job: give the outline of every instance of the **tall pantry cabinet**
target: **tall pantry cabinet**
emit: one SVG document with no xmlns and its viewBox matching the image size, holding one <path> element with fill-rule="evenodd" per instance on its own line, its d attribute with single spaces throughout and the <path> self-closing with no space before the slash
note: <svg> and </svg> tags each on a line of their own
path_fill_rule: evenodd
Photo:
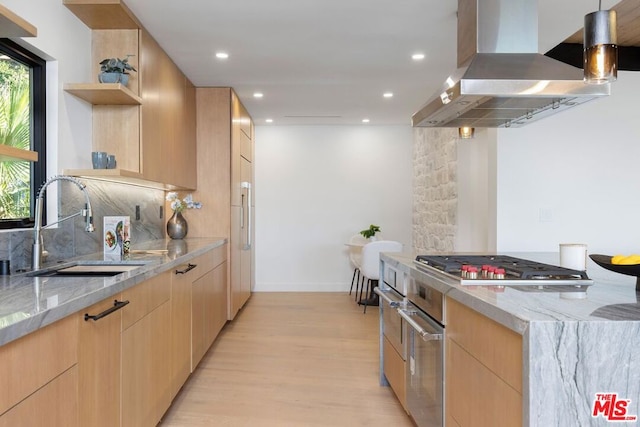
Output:
<svg viewBox="0 0 640 427">
<path fill-rule="evenodd" d="M 249 298 L 254 281 L 253 259 L 254 255 L 254 171 L 253 167 L 254 149 L 254 131 L 252 119 L 233 90 L 229 88 L 196 88 L 197 119 L 197 175 L 198 189 L 194 194 L 194 199 L 203 203 L 203 209 L 189 213 L 189 222 L 190 234 L 205 237 L 225 237 L 229 238 L 228 251 L 229 266 L 228 283 L 228 319 L 232 320 Z"/>
</svg>

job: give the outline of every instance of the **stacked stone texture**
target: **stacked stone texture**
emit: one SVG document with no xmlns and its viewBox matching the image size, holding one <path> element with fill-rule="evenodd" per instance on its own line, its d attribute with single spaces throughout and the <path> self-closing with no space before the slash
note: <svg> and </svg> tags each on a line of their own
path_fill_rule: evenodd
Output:
<svg viewBox="0 0 640 427">
<path fill-rule="evenodd" d="M 414 128 L 413 164 L 413 187 L 414 191 L 413 202 L 413 247 L 418 252 L 434 251 L 439 252 L 453 252 L 456 233 L 457 209 L 457 151 L 456 147 L 457 129 L 453 128 Z"/>
</svg>

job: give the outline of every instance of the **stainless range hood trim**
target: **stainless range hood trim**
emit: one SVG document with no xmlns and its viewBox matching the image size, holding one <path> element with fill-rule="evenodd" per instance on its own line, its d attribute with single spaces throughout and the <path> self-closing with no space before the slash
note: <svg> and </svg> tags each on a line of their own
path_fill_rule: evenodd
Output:
<svg viewBox="0 0 640 427">
<path fill-rule="evenodd" d="M 531 36 L 537 41 L 537 35 L 530 30 L 521 34 L 513 29 L 512 15 L 506 13 L 498 19 L 490 20 L 507 9 L 511 11 L 530 10 L 530 0 L 459 0 L 459 12 L 477 13 L 478 27 L 476 53 L 451 75 L 431 100 L 412 116 L 412 126 L 417 127 L 519 127 L 599 97 L 610 95 L 610 84 L 590 85 L 583 83 L 583 70 L 531 51 Z M 515 46 L 523 49 L 523 53 L 513 53 L 513 49 L 505 49 L 503 41 L 509 40 L 511 34 L 516 41 Z M 495 105 L 509 104 L 509 99 L 519 106 L 506 114 Z M 487 114 L 483 111 L 468 113 L 474 109 L 486 110 L 483 104 L 497 110 L 494 114 Z M 537 19 L 536 14 L 527 13 L 519 17 L 526 16 L 528 21 Z M 460 22 L 470 22 L 470 16 L 459 16 Z M 490 115 L 491 120 L 479 120 Z M 526 105 L 527 98 L 531 100 L 530 105 Z M 477 7 L 469 7 L 471 1 Z M 459 57 L 461 48 L 469 48 L 459 45 Z M 496 98 L 498 102 L 488 103 Z M 481 20 L 480 15 L 486 16 Z"/>
</svg>

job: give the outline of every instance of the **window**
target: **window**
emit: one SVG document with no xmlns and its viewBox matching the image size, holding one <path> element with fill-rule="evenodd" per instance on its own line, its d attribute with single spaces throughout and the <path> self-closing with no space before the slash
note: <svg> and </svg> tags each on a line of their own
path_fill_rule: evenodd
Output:
<svg viewBox="0 0 640 427">
<path fill-rule="evenodd" d="M 46 63 L 43 59 L 8 39 L 0 39 L 0 144 L 22 149 L 37 151 L 39 155 L 38 162 L 0 160 L 0 228 L 33 227 L 34 208 L 37 191 L 46 178 L 46 81 L 45 77 Z"/>
</svg>

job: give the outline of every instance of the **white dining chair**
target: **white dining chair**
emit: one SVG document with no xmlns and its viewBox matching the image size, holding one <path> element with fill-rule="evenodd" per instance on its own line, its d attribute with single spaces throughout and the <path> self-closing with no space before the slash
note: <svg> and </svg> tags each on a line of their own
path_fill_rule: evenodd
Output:
<svg viewBox="0 0 640 427">
<path fill-rule="evenodd" d="M 355 291 L 355 296 L 356 302 L 358 295 L 358 289 L 360 282 L 360 269 L 362 254 L 362 248 L 368 241 L 365 237 L 358 233 L 352 236 L 349 240 L 349 257 L 350 261 L 354 268 L 350 290 L 349 295 L 353 294 L 352 293 L 354 282 L 356 286 Z"/>
<path fill-rule="evenodd" d="M 362 257 L 360 269 L 363 279 L 363 289 L 364 287 L 364 279 L 367 279 L 365 298 L 360 300 L 359 304 L 364 305 L 364 313 L 366 313 L 366 306 L 371 304 L 378 299 L 373 296 L 372 290 L 379 281 L 380 263 L 380 253 L 385 252 L 402 252 L 403 248 L 402 243 L 396 241 L 382 240 L 368 243 L 362 248 Z"/>
</svg>

